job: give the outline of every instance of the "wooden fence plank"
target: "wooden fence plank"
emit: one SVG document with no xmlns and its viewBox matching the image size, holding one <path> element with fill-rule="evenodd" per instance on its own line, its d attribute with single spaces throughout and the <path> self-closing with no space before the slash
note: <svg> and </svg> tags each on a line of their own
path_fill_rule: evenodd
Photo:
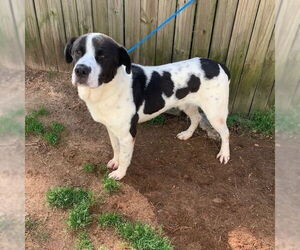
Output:
<svg viewBox="0 0 300 250">
<path fill-rule="evenodd" d="M 140 11 L 141 5 L 140 0 L 125 0 L 125 35 L 126 33 L 125 40 L 125 45 L 127 49 L 129 48 L 137 42 L 139 41 L 140 37 Z M 139 48 L 130 53 L 131 60 L 134 62 L 138 62 L 140 49 Z"/>
<path fill-rule="evenodd" d="M 45 63 L 46 68 L 49 70 L 57 70 L 57 63 L 55 51 L 55 47 L 53 37 L 51 33 L 51 21 L 50 21 L 52 13 L 49 12 L 47 1 L 43 0 L 35 0 L 36 14 L 37 16 L 40 33 L 41 40 L 43 47 Z"/>
<path fill-rule="evenodd" d="M 216 10 L 216 5 L 217 1 L 216 0 L 212 0 L 208 1 L 199 0 L 198 2 L 197 9 L 195 26 L 193 32 L 192 51 L 191 56 L 194 57 L 208 57 L 211 40 L 212 30 L 213 30 L 215 14 Z"/>
<path fill-rule="evenodd" d="M 123 1 L 121 0 L 107 0 L 108 2 L 108 14 L 109 32 L 109 36 L 110 36 L 119 43 L 123 45 L 125 44 L 124 41 L 124 24 L 123 15 L 124 17 L 123 8 Z"/>
<path fill-rule="evenodd" d="M 157 27 L 157 22 L 158 4 L 158 0 L 154 0 L 150 1 L 146 0 L 141 0 L 141 23 L 140 21 L 141 27 L 140 26 L 141 32 L 141 38 L 145 36 L 149 33 L 155 28 Z M 139 63 L 146 65 L 153 65 L 155 64 L 155 60 L 156 38 L 156 34 L 155 34 L 143 44 L 142 44 L 140 48 L 140 52 Z"/>
<path fill-rule="evenodd" d="M 255 0 L 247 1 L 243 0 L 239 2 L 232 34 L 227 58 L 226 63 L 231 72 L 230 95 L 229 106 L 229 110 L 231 110 L 237 90 L 239 82 L 247 52 L 252 32 L 255 19 L 259 4 L 260 0 Z"/>
<path fill-rule="evenodd" d="M 155 64 L 158 65 L 164 64 L 166 63 L 170 63 L 172 59 L 173 41 L 174 37 L 174 33 L 175 19 L 174 19 L 168 23 L 163 29 L 159 30 L 157 34 L 156 49 L 156 53 Z M 159 0 L 158 13 L 158 25 L 162 22 L 173 13 L 176 9 L 176 1 L 174 0 L 171 1 L 167 0 Z"/>
<path fill-rule="evenodd" d="M 259 80 L 258 84 L 253 100 L 250 112 L 252 112 L 256 110 L 264 110 L 268 105 L 268 97 L 269 97 L 273 87 L 273 84 L 275 80 L 275 35 L 274 30 L 272 36 L 265 58 L 265 59 L 262 70 L 261 78 Z"/>
<path fill-rule="evenodd" d="M 177 61 L 187 59 L 189 58 L 192 41 L 193 24 L 194 24 L 195 11 L 196 3 L 193 3 L 179 15 L 176 19 L 174 44 L 172 61 Z M 185 4 L 185 0 L 178 0 L 178 3 L 177 10 Z"/>
<path fill-rule="evenodd" d="M 235 112 L 248 113 L 250 109 L 253 98 L 254 92 L 262 72 L 263 64 L 268 47 L 274 27 L 275 7 L 274 0 L 263 0 L 260 4 L 254 28 L 245 62 L 244 67 L 237 92 L 237 95 L 234 102 L 233 111 Z"/>
<path fill-rule="evenodd" d="M 230 40 L 233 27 L 234 23 L 235 16 L 238 4 L 238 0 L 219 0 L 217 6 L 217 10 L 213 30 L 213 34 L 212 38 L 210 51 L 209 58 L 213 59 L 219 62 L 225 63 L 229 47 Z"/>
<path fill-rule="evenodd" d="M 48 10 L 50 14 L 50 24 L 52 29 L 52 35 L 54 42 L 55 51 L 57 64 L 60 71 L 65 71 L 69 69 L 68 64 L 65 62 L 63 54 L 64 49 L 66 42 L 65 28 L 64 26 L 63 15 L 61 5 L 61 1 L 59 0 L 47 0 L 48 6 Z"/>
<path fill-rule="evenodd" d="M 79 36 L 79 26 L 78 22 L 77 9 L 76 0 L 61 0 L 62 4 L 63 12 L 65 27 L 66 36 L 67 40 L 71 38 L 71 37 L 75 37 Z"/>
<path fill-rule="evenodd" d="M 107 0 L 92 0 L 92 6 L 94 25 L 94 32 L 98 32 L 103 33 L 108 35 L 108 22 L 107 24 L 108 18 L 108 5 Z"/>
<path fill-rule="evenodd" d="M 26 65 L 37 69 L 45 69 L 45 65 L 42 46 L 35 14 L 33 0 L 28 0 L 26 1 L 25 2 L 25 10 L 26 16 L 25 23 L 26 27 L 25 34 L 25 46 L 26 50 L 25 57 Z"/>
<path fill-rule="evenodd" d="M 87 33 L 93 32 L 94 28 L 93 27 L 92 10 L 91 6 L 92 6 L 91 0 L 77 0 L 77 9 L 78 17 L 79 29 L 80 35 Z"/>
</svg>

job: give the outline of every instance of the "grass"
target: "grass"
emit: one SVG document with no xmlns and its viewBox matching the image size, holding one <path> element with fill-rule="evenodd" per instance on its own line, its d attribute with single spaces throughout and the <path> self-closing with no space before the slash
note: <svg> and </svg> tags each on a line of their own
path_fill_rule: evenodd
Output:
<svg viewBox="0 0 300 250">
<path fill-rule="evenodd" d="M 92 193 L 86 190 L 80 188 L 66 187 L 55 187 L 50 189 L 49 189 L 46 195 L 46 198 L 50 206 L 53 207 L 67 209 L 72 208 L 76 205 L 78 205 L 82 203 L 92 204 L 93 200 Z"/>
<path fill-rule="evenodd" d="M 71 229 L 75 230 L 77 229 L 86 227 L 87 225 L 91 223 L 92 219 L 92 218 L 89 212 L 90 204 L 89 202 L 84 201 L 79 204 L 74 206 L 75 207 L 71 210 L 67 219 L 67 224 Z"/>
<path fill-rule="evenodd" d="M 102 182 L 105 192 L 110 193 L 116 192 L 118 189 L 119 191 L 120 185 L 115 179 L 109 178 L 107 173 L 103 176 Z"/>
<path fill-rule="evenodd" d="M 43 139 L 47 141 L 50 145 L 54 146 L 58 144 L 60 139 L 60 133 L 65 129 L 63 125 L 64 124 L 62 124 L 58 122 L 52 122 L 49 127 L 45 127 L 45 126 L 38 118 L 45 115 L 49 114 L 48 110 L 44 107 L 43 106 L 36 110 L 33 111 L 25 117 L 25 135 L 33 134 L 41 136 Z"/>
<path fill-rule="evenodd" d="M 99 216 L 98 220 L 98 224 L 103 227 L 114 227 L 121 237 L 129 242 L 129 243 L 134 249 L 157 250 L 155 249 L 164 250 L 168 250 L 173 249 L 170 240 L 166 237 L 162 237 L 161 234 L 156 232 L 151 226 L 138 222 L 131 222 L 126 220 L 122 218 L 122 216 L 114 212 L 112 213 L 105 213 Z"/>
<path fill-rule="evenodd" d="M 85 231 L 80 233 L 79 232 L 78 238 L 75 244 L 75 249 L 78 250 L 93 250 L 94 248 L 91 240 L 88 236 L 86 232 Z"/>
<path fill-rule="evenodd" d="M 266 111 L 257 111 L 253 112 L 250 116 L 247 117 L 246 115 L 238 114 L 232 114 L 228 116 L 227 121 L 227 125 L 231 128 L 235 127 L 239 127 L 243 129 L 249 130 L 253 132 L 257 132 L 261 133 L 265 135 L 271 135 L 274 133 L 275 127 L 275 111 L 273 108 L 272 110 Z"/>
<path fill-rule="evenodd" d="M 154 125 L 161 125 L 165 124 L 166 120 L 165 116 L 162 114 L 148 121 L 147 124 Z"/>
<path fill-rule="evenodd" d="M 278 131 L 279 132 L 283 132 L 291 135 L 295 135 L 300 133 L 300 106 L 297 107 L 293 108 L 292 108 L 288 111 L 280 111 L 276 112 L 276 128 Z"/>
<path fill-rule="evenodd" d="M 52 132 L 47 132 L 43 134 L 43 138 L 51 145 L 53 146 L 58 144 L 59 140 L 59 136 L 56 133 Z"/>
<path fill-rule="evenodd" d="M 86 164 L 82 167 L 82 169 L 83 171 L 88 173 L 93 172 L 96 168 L 96 166 L 92 164 L 88 164 L 90 163 Z"/>
</svg>

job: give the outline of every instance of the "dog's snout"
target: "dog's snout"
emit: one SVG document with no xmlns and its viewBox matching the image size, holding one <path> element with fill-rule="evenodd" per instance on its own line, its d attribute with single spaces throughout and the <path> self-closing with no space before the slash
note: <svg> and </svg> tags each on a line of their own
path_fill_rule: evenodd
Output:
<svg viewBox="0 0 300 250">
<path fill-rule="evenodd" d="M 91 71 L 91 68 L 90 67 L 83 64 L 80 64 L 76 66 L 75 71 L 76 76 L 81 77 L 87 77 Z"/>
</svg>

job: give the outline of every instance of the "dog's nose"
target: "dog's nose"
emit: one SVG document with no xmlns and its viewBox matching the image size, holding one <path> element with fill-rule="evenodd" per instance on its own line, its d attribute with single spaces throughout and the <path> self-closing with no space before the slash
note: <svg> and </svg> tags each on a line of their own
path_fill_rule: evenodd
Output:
<svg viewBox="0 0 300 250">
<path fill-rule="evenodd" d="M 75 71 L 76 76 L 81 77 L 87 77 L 91 71 L 91 68 L 83 64 L 80 64 L 76 66 Z"/>
</svg>

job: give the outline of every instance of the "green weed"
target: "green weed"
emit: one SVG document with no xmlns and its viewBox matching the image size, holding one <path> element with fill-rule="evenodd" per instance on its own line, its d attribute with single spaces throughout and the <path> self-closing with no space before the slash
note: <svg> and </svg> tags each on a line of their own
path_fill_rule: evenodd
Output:
<svg viewBox="0 0 300 250">
<path fill-rule="evenodd" d="M 46 195 L 46 198 L 50 206 L 65 209 L 72 208 L 76 205 L 83 203 L 91 204 L 93 202 L 93 198 L 91 192 L 88 191 L 80 188 L 66 187 L 54 187 L 50 189 L 49 189 Z"/>
<path fill-rule="evenodd" d="M 88 202 L 84 202 L 84 201 L 79 204 L 74 206 L 75 207 L 71 210 L 67 219 L 67 224 L 72 230 L 86 227 L 87 225 L 91 223 L 92 219 L 92 218 L 89 212 L 90 203 Z"/>
<path fill-rule="evenodd" d="M 35 116 L 27 115 L 25 118 L 25 135 L 29 135 L 31 133 L 38 134 L 36 135 L 41 135 L 43 134 L 45 129 L 43 123 L 40 122 Z"/>
<path fill-rule="evenodd" d="M 248 116 L 240 114 L 233 114 L 229 115 L 227 119 L 227 123 L 228 127 L 232 128 L 235 127 L 239 127 L 243 129 L 250 130 L 254 132 L 258 132 L 267 135 L 271 135 L 274 133 L 275 127 L 275 112 L 273 108 L 272 110 L 266 111 L 256 111 L 251 114 Z"/>
<path fill-rule="evenodd" d="M 91 164 L 85 164 L 82 168 L 82 170 L 89 173 L 94 171 L 96 167 L 95 165 Z"/>
<path fill-rule="evenodd" d="M 75 244 L 75 249 L 78 250 L 93 250 L 94 248 L 91 240 L 87 234 L 88 233 L 84 231 L 84 232 L 79 233 L 78 238 Z"/>
<path fill-rule="evenodd" d="M 161 125 L 165 124 L 166 120 L 165 116 L 162 114 L 154 118 L 147 122 L 147 124 L 154 125 Z"/>
<path fill-rule="evenodd" d="M 64 125 L 58 122 L 52 122 L 50 127 L 51 129 L 54 133 L 58 133 L 62 132 L 65 128 Z"/>
<path fill-rule="evenodd" d="M 47 132 L 43 134 L 43 138 L 51 145 L 53 146 L 58 144 L 59 140 L 59 136 L 54 132 Z"/>
<path fill-rule="evenodd" d="M 58 122 L 52 122 L 49 127 L 45 127 L 45 125 L 40 121 L 38 119 L 39 116 L 47 115 L 49 113 L 47 109 L 43 106 L 37 110 L 32 111 L 32 112 L 25 117 L 25 135 L 33 134 L 41 136 L 44 140 L 46 140 L 49 144 L 53 146 L 58 144 L 60 139 L 60 134 L 64 129 L 64 125 Z"/>
<path fill-rule="evenodd" d="M 123 219 L 119 214 L 115 213 L 105 213 L 99 216 L 98 221 L 99 225 L 105 227 L 109 226 L 114 227 L 121 237 L 129 242 L 131 246 L 135 249 L 141 249 L 154 250 L 158 249 L 163 250 L 168 250 L 173 249 L 170 241 L 167 237 L 163 237 L 158 233 L 150 226 L 139 222 L 130 222 Z"/>
<path fill-rule="evenodd" d="M 106 173 L 103 178 L 102 181 L 103 186 L 105 191 L 108 193 L 112 193 L 117 191 L 118 189 L 119 191 L 120 185 L 115 179 L 109 178 L 107 173 Z"/>
</svg>

